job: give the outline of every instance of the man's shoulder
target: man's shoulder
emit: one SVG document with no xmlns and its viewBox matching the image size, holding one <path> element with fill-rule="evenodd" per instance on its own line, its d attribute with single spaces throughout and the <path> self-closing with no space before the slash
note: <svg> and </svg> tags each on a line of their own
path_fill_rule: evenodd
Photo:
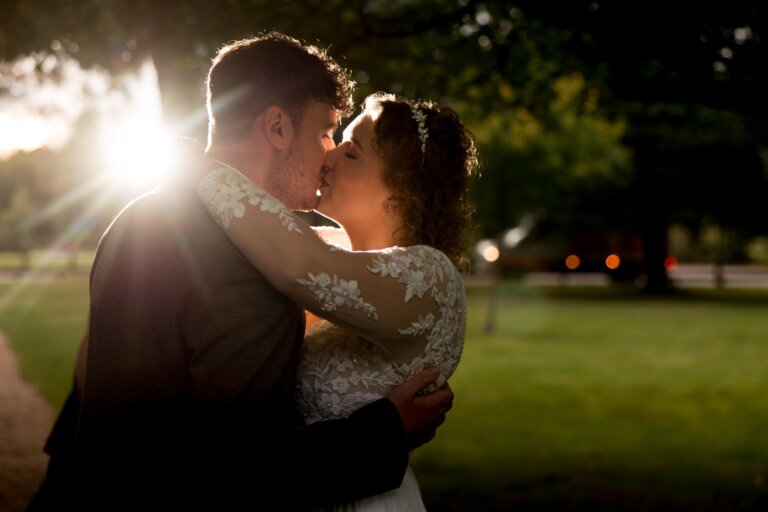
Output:
<svg viewBox="0 0 768 512">
<path fill-rule="evenodd" d="M 174 274 L 177 279 L 192 280 L 205 288 L 223 280 L 253 278 L 260 283 L 263 279 L 258 271 L 253 267 L 217 224 L 197 196 L 195 189 L 187 186 L 169 183 L 137 198 L 124 207 L 104 233 L 99 244 L 94 265 L 127 266 L 133 269 L 154 269 L 158 272 Z"/>
<path fill-rule="evenodd" d="M 178 237 L 203 237 L 207 235 L 216 235 L 217 227 L 197 198 L 194 191 L 185 186 L 175 186 L 171 183 L 156 188 L 132 200 L 115 217 L 105 232 L 101 243 L 106 243 L 112 238 L 135 237 L 161 244 L 167 243 Z"/>
<path fill-rule="evenodd" d="M 135 198 L 130 202 L 117 214 L 103 234 L 98 245 L 93 269 L 105 265 L 112 266 L 138 268 L 137 265 L 146 268 L 148 263 L 167 264 L 179 259 L 180 250 L 190 250 L 188 241 L 201 237 L 205 230 L 205 222 L 197 220 L 203 217 L 196 212 L 192 201 L 185 201 L 163 189 L 159 188 Z M 175 266 L 168 265 L 167 269 L 170 273 Z"/>
</svg>

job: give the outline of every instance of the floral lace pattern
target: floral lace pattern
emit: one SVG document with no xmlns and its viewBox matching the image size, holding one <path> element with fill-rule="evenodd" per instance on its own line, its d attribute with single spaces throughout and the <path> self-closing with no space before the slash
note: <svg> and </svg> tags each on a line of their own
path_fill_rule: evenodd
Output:
<svg viewBox="0 0 768 512">
<path fill-rule="evenodd" d="M 425 252 L 428 248 L 424 246 L 415 246 L 409 251 L 398 248 L 381 251 L 389 255 L 386 259 L 379 255 L 368 268 L 373 274 L 378 274 L 382 277 L 390 277 L 397 278 L 399 282 L 406 285 L 406 294 L 404 299 L 406 303 L 414 296 L 422 297 L 436 282 L 444 280 L 444 273 L 441 265 L 433 265 Z"/>
<path fill-rule="evenodd" d="M 312 290 L 321 305 L 321 309 L 328 312 L 336 310 L 340 306 L 363 311 L 370 318 L 378 319 L 378 314 L 374 306 L 364 301 L 361 296 L 357 281 L 341 279 L 336 275 L 330 276 L 326 273 L 314 274 L 308 273 L 309 280 L 301 279 L 296 281 Z"/>
<path fill-rule="evenodd" d="M 382 278 L 394 278 L 406 285 L 403 299 L 407 302 L 415 296 L 422 297 L 428 294 L 438 303 L 440 315 L 426 314 L 399 331 L 402 335 L 425 336 L 427 342 L 421 355 L 406 362 L 397 362 L 383 349 L 338 326 L 325 322 L 312 326 L 306 337 L 298 374 L 296 400 L 307 422 L 346 417 L 360 407 L 386 395 L 391 388 L 402 382 L 427 365 L 437 366 L 441 371 L 441 376 L 435 387 L 441 386 L 455 370 L 461 357 L 466 320 L 464 286 L 458 271 L 442 252 L 426 246 L 415 247 L 386 249 L 387 257 L 375 260 L 369 267 L 370 272 Z"/>
<path fill-rule="evenodd" d="M 401 365 L 398 371 L 404 375 L 412 375 L 428 364 L 436 365 L 441 371 L 441 375 L 434 387 L 442 385 L 455 370 L 461 356 L 466 322 L 465 290 L 458 271 L 446 255 L 437 249 L 426 246 L 414 246 L 406 248 L 390 248 L 381 252 L 388 257 L 379 256 L 369 268 L 372 273 L 385 277 L 396 278 L 398 282 L 406 285 L 404 301 L 408 302 L 413 296 L 422 297 L 428 293 L 438 304 L 440 316 L 436 317 L 431 314 L 398 331 L 403 335 L 426 334 L 427 343 L 423 355 Z"/>
<path fill-rule="evenodd" d="M 224 229 L 228 228 L 230 223 L 233 218 L 243 219 L 246 209 L 243 199 L 247 199 L 248 203 L 259 208 L 263 212 L 277 214 L 283 226 L 289 231 L 302 232 L 295 221 L 294 214 L 279 201 L 254 185 L 250 180 L 234 169 L 227 167 L 222 167 L 211 172 L 201 180 L 198 186 L 198 195 L 203 202 Z"/>
<path fill-rule="evenodd" d="M 430 314 L 424 317 L 420 316 L 417 322 L 413 322 L 409 328 L 405 329 L 400 329 L 399 332 L 404 335 L 422 335 L 433 328 L 435 320 L 434 315 Z"/>
<path fill-rule="evenodd" d="M 298 371 L 298 382 L 296 392 L 296 401 L 308 424 L 328 419 L 336 419 L 346 417 L 359 408 L 386 395 L 389 389 L 397 385 L 402 379 L 392 362 L 383 350 L 336 325 L 324 321 L 315 325 L 307 334 Z"/>
</svg>

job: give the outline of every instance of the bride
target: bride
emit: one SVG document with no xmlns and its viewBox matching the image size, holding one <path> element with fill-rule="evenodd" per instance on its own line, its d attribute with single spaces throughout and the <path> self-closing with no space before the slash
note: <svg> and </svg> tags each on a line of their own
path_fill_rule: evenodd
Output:
<svg viewBox="0 0 768 512">
<path fill-rule="evenodd" d="M 391 95 L 377 94 L 367 98 L 362 112 L 345 130 L 342 144 L 329 152 L 316 210 L 338 222 L 343 229 L 323 228 L 315 230 L 233 168 L 225 165 L 202 178 L 198 191 L 203 202 L 236 245 L 273 286 L 324 321 L 308 313 L 308 327 L 297 377 L 296 399 L 307 423 L 348 416 L 359 407 L 385 396 L 395 386 L 428 365 L 440 369 L 439 387 L 454 373 L 462 354 L 466 315 L 464 289 L 459 271 L 463 263 L 464 237 L 471 213 L 466 195 L 469 177 L 477 165 L 475 145 L 454 111 L 428 102 L 411 102 Z M 399 489 L 350 503 L 336 505 L 332 510 L 399 511 L 424 511 L 424 507 L 414 474 L 409 468 Z"/>
</svg>

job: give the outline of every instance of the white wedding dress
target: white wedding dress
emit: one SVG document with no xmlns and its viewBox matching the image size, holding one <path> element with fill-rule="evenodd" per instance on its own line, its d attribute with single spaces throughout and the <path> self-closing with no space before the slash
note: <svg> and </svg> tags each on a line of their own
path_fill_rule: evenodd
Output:
<svg viewBox="0 0 768 512">
<path fill-rule="evenodd" d="M 357 336 L 325 320 L 312 326 L 305 337 L 305 346 L 299 368 L 298 376 L 297 401 L 308 423 L 328 419 L 346 417 L 359 407 L 385 396 L 389 389 L 402 380 L 388 356 L 374 345 L 361 341 Z M 409 467 L 399 488 L 379 495 L 325 509 L 334 511 L 399 512 L 425 512 L 419 487 L 413 472 Z"/>
<path fill-rule="evenodd" d="M 359 408 L 384 396 L 394 387 L 429 364 L 440 368 L 440 376 L 434 387 L 440 387 L 455 371 L 462 353 L 466 321 L 465 291 L 460 274 L 447 256 L 437 249 L 421 245 L 362 252 L 348 251 L 338 230 L 321 230 L 320 234 L 329 244 L 320 239 L 304 221 L 237 171 L 228 166 L 208 174 L 200 183 L 199 194 L 205 205 L 238 247 L 275 287 L 301 305 L 333 322 L 321 321 L 308 329 L 297 376 L 296 401 L 307 423 L 346 417 Z M 400 487 L 389 492 L 330 508 L 335 511 L 404 512 L 425 510 L 415 477 L 409 467 Z M 265 251 L 265 236 L 273 243 Z"/>
</svg>

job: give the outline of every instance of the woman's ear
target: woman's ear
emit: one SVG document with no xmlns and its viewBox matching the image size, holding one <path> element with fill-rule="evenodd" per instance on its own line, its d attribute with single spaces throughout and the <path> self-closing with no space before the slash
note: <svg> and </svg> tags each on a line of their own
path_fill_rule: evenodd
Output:
<svg viewBox="0 0 768 512">
<path fill-rule="evenodd" d="M 263 112 L 260 127 L 263 128 L 266 140 L 277 150 L 284 150 L 290 147 L 295 133 L 295 129 L 292 120 L 284 110 L 277 106 L 270 106 Z"/>
<path fill-rule="evenodd" d="M 396 212 L 399 206 L 398 200 L 391 196 L 386 200 L 385 199 L 384 205 L 385 211 L 392 212 Z"/>
</svg>

